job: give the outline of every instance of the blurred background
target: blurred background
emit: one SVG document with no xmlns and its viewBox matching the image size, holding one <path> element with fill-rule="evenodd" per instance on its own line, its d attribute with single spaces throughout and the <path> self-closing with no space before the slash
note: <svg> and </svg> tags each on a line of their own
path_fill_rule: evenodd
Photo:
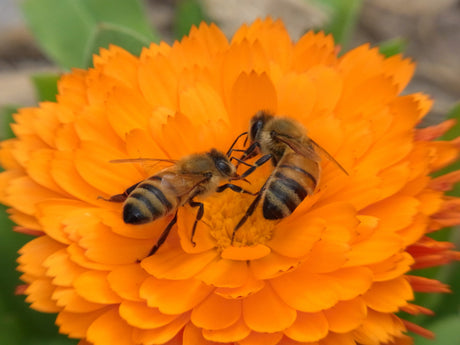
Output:
<svg viewBox="0 0 460 345">
<path fill-rule="evenodd" d="M 200 0 L 202 14 L 210 21 L 217 22 L 229 37 L 241 23 L 252 21 L 257 17 L 269 15 L 283 18 L 293 38 L 297 38 L 307 30 L 313 28 L 323 28 L 338 15 L 325 3 L 356 3 L 354 16 L 345 34 L 346 50 L 367 42 L 375 45 L 397 39 L 405 45 L 404 53 L 417 61 L 417 71 L 408 91 L 423 91 L 433 96 L 436 102 L 430 119 L 447 113 L 460 98 L 460 0 L 369 0 L 365 1 L 341 0 L 332 1 L 310 0 Z M 20 9 L 19 0 L 0 0 L 0 106 L 7 104 L 32 105 L 36 102 L 33 86 L 30 81 L 30 74 L 56 69 L 55 65 L 44 56 L 28 28 Z M 196 6 L 182 4 L 196 1 L 180 1 L 144 0 L 149 22 L 156 30 L 161 39 L 170 43 L 177 37 L 178 8 L 182 5 L 182 11 L 193 12 L 194 17 L 198 16 Z"/>
<path fill-rule="evenodd" d="M 123 0 L 124 4 L 135 3 L 140 8 L 144 21 L 151 31 L 146 37 L 171 43 L 188 32 L 190 26 L 204 20 L 217 23 L 229 38 L 243 22 L 250 22 L 259 17 L 270 16 L 283 19 L 293 39 L 297 39 L 309 29 L 330 31 L 345 52 L 368 41 L 373 47 L 378 45 L 383 53 L 390 55 L 400 52 L 418 62 L 415 76 L 405 92 L 409 93 L 421 91 L 431 95 L 435 100 L 434 108 L 421 126 L 429 125 L 440 122 L 449 114 L 460 113 L 460 106 L 456 106 L 460 99 L 460 0 L 220 0 L 177 0 L 173 1 L 149 0 Z M 45 48 L 36 33 L 37 22 L 45 18 L 51 26 L 60 20 L 52 5 L 32 8 L 42 0 L 0 0 L 0 140 L 10 136 L 7 123 L 11 114 L 19 107 L 36 105 L 38 100 L 53 99 L 54 94 L 45 95 L 43 91 L 50 90 L 58 75 L 74 64 L 65 62 Z M 19 275 L 15 270 L 16 252 L 29 238 L 12 232 L 5 213 L 0 212 L 0 345 L 32 344 L 37 345 L 46 344 L 57 345 L 78 343 L 57 334 L 57 328 L 53 325 L 55 316 L 41 314 L 29 309 L 22 296 L 14 296 L 14 288 L 19 282 Z M 434 344 L 449 345 L 459 345 L 458 329 L 460 325 L 459 308 L 460 284 L 459 263 L 440 269 L 426 270 L 425 275 L 452 285 L 456 294 L 432 296 L 419 295 L 416 302 L 436 310 L 437 317 L 410 319 L 438 333 L 438 338 L 434 342 L 416 337 L 416 345 Z M 455 241 L 460 248 L 460 236 L 446 230 L 439 235 L 442 239 Z M 108 8 L 120 4 L 119 0 L 93 0 Z M 61 0 L 60 4 L 69 4 L 71 0 Z M 43 0 L 48 4 L 57 0 Z"/>
</svg>

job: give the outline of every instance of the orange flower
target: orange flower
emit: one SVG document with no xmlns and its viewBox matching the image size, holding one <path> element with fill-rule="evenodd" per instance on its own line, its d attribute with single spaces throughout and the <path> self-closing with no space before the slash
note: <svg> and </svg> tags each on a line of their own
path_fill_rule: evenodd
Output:
<svg viewBox="0 0 460 345">
<path fill-rule="evenodd" d="M 415 276 L 412 269 L 444 264 L 460 257 L 451 244 L 431 240 L 426 233 L 460 223 L 459 199 L 443 195 L 460 177 L 458 172 L 432 179 L 429 174 L 455 161 L 460 151 L 459 140 L 434 142 L 452 123 L 423 129 L 414 129 L 430 108 L 431 100 L 423 94 L 400 95 L 413 73 L 414 63 L 397 55 L 387 59 L 366 44 L 339 57 L 331 37 L 310 32 L 293 44 L 281 22 L 269 19 L 242 26 L 229 43 L 217 26 L 203 24 L 175 45 L 153 44 L 137 58 L 114 45 L 94 58 L 94 69 L 73 71 L 60 79 L 58 101 L 18 111 L 13 128 L 16 138 L 2 142 L 0 157 L 5 170 L 0 176 L 0 200 L 10 207 L 11 218 L 18 224 L 17 231 L 38 235 L 20 250 L 19 265 L 25 285 L 19 288 L 35 310 L 56 313 L 60 332 L 81 340 L 80 344 L 263 344 L 408 344 L 411 338 L 405 332 L 431 333 L 394 315 L 400 311 L 429 314 L 429 310 L 411 303 L 415 292 L 446 292 L 449 288 L 439 282 Z M 293 214 L 280 221 L 265 220 L 259 207 L 238 232 L 231 246 L 232 231 L 255 197 L 230 190 L 203 198 L 204 216 L 197 228 L 194 247 L 189 239 L 197 208 L 180 207 L 177 222 L 163 246 L 154 255 L 146 257 L 172 216 L 142 225 L 128 225 L 122 221 L 122 204 L 104 200 L 153 174 L 160 168 L 147 162 L 116 164 L 110 160 L 142 157 L 174 159 L 214 147 L 225 152 L 236 137 L 248 128 L 250 118 L 261 109 L 295 119 L 307 127 L 309 135 L 346 168 L 349 177 L 327 158 L 322 160 L 322 173 L 317 191 L 302 202 Z M 255 193 L 274 169 L 266 164 L 239 184 Z"/>
</svg>

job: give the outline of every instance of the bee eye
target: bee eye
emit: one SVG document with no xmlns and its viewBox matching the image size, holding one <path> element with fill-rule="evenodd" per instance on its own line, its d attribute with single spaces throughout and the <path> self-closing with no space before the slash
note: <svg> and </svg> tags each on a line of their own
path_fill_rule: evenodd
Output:
<svg viewBox="0 0 460 345">
<path fill-rule="evenodd" d="M 264 120 L 262 119 L 258 119 L 260 120 L 255 121 L 251 127 L 250 132 L 250 138 L 251 140 L 255 140 L 258 134 L 262 128 L 264 124 Z"/>
<path fill-rule="evenodd" d="M 230 166 L 227 161 L 222 160 L 218 160 L 217 162 L 216 160 L 216 166 L 219 171 L 224 175 L 229 176 L 232 174 L 232 170 Z"/>
</svg>

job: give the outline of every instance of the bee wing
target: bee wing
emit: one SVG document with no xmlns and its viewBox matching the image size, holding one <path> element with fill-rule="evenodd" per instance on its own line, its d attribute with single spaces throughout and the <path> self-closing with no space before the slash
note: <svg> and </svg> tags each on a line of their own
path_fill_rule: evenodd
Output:
<svg viewBox="0 0 460 345">
<path fill-rule="evenodd" d="M 131 158 L 127 159 L 119 159 L 111 160 L 108 162 L 113 163 L 133 163 L 152 162 L 166 162 L 171 164 L 175 164 L 177 162 L 176 160 L 166 159 L 146 158 Z"/>
<path fill-rule="evenodd" d="M 349 175 L 348 173 L 342 165 L 331 155 L 322 147 L 317 143 L 311 139 L 309 139 L 310 141 L 315 147 L 319 151 L 331 161 L 337 165 L 347 176 Z"/>
<path fill-rule="evenodd" d="M 161 179 L 162 177 L 161 184 L 165 187 L 174 191 L 176 195 L 180 196 L 189 194 L 195 188 L 200 184 L 204 182 L 208 179 L 202 175 L 196 174 L 187 174 L 171 172 L 172 173 L 168 173 L 162 174 Z"/>
<path fill-rule="evenodd" d="M 176 160 L 167 159 L 145 158 L 130 158 L 126 159 L 119 159 L 111 160 L 108 162 L 113 163 L 142 163 L 143 167 L 143 168 L 148 174 L 152 174 L 154 171 L 158 171 L 171 166 L 172 165 L 176 164 Z M 147 162 L 153 162 L 150 164 L 144 164 Z"/>
<path fill-rule="evenodd" d="M 350 175 L 348 173 L 340 163 L 322 147 L 309 137 L 308 139 L 312 146 L 307 145 L 303 145 L 295 141 L 290 139 L 283 136 L 276 135 L 276 139 L 284 143 L 290 147 L 293 151 L 306 157 L 314 159 L 318 159 L 318 153 L 314 150 L 316 149 L 329 160 L 336 164 L 346 175 Z"/>
</svg>

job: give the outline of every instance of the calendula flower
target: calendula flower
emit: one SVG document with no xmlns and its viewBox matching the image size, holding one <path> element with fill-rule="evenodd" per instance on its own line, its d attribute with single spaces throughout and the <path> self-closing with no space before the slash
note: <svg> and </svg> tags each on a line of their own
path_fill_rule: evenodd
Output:
<svg viewBox="0 0 460 345">
<path fill-rule="evenodd" d="M 202 24 L 180 42 L 153 44 L 137 57 L 114 45 L 94 58 L 94 69 L 73 71 L 60 79 L 57 102 L 19 110 L 12 127 L 17 138 L 2 142 L 0 156 L 5 171 L 0 175 L 0 198 L 17 224 L 16 231 L 37 235 L 20 250 L 19 267 L 25 284 L 18 289 L 35 310 L 56 313 L 60 332 L 81 340 L 80 344 L 110 345 L 153 344 L 338 344 L 409 344 L 411 331 L 430 337 L 432 333 L 404 320 L 404 314 L 430 314 L 429 310 L 414 304 L 414 292 L 444 292 L 450 289 L 439 281 L 418 277 L 415 269 L 445 264 L 460 257 L 450 243 L 434 241 L 427 234 L 460 223 L 460 199 L 444 195 L 460 177 L 459 171 L 432 179 L 429 174 L 452 163 L 459 156 L 460 140 L 436 141 L 453 123 L 416 130 L 416 126 L 430 109 L 432 101 L 422 93 L 400 95 L 415 70 L 412 62 L 399 56 L 385 58 L 366 44 L 340 56 L 331 36 L 310 32 L 293 43 L 280 21 L 265 19 L 240 28 L 229 43 L 217 26 Z M 233 230 L 255 197 L 228 190 L 202 198 L 205 213 L 196 230 L 195 247 L 190 240 L 197 209 L 187 205 L 178 209 L 177 223 L 156 254 L 147 256 L 173 215 L 140 226 L 123 223 L 122 204 L 106 200 L 161 169 L 148 161 L 117 163 L 111 160 L 141 158 L 174 159 L 215 148 L 225 153 L 237 136 L 248 129 L 251 117 L 260 110 L 295 119 L 308 129 L 308 135 L 345 168 L 347 175 L 330 159 L 323 157 L 319 187 L 289 216 L 280 221 L 265 220 L 260 205 L 231 241 Z M 243 181 L 233 181 L 249 191 L 257 192 L 274 169 L 266 163 Z M 237 149 L 245 149 L 243 139 L 236 144 Z M 238 168 L 240 175 L 246 168 L 241 163 Z"/>
</svg>

